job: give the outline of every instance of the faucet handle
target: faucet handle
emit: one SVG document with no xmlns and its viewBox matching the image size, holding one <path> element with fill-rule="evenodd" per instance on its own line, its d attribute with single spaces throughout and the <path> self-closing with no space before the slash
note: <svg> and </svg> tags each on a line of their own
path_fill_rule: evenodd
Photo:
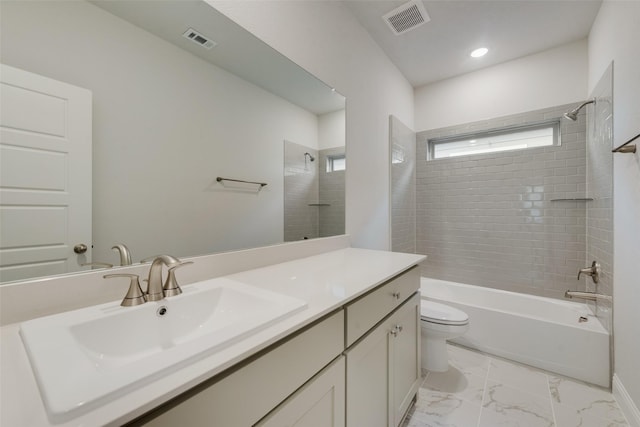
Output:
<svg viewBox="0 0 640 427">
<path fill-rule="evenodd" d="M 129 289 L 127 293 L 121 303 L 121 306 L 134 306 L 142 304 L 146 302 L 145 296 L 140 286 L 139 281 L 139 276 L 134 274 L 126 274 L 123 273 L 119 274 L 110 274 L 102 276 L 106 279 L 109 278 L 114 278 L 125 277 L 130 278 L 130 284 Z"/>
<path fill-rule="evenodd" d="M 591 267 L 590 267 L 579 269 L 577 280 L 579 280 L 581 275 L 581 274 L 585 274 L 591 277 L 593 281 L 596 285 L 599 281 L 599 275 L 601 270 L 600 265 L 599 263 L 594 260 L 592 263 Z"/>
<path fill-rule="evenodd" d="M 186 265 L 193 264 L 193 261 L 188 261 L 184 262 L 180 262 L 171 266 L 168 270 L 168 275 L 165 283 L 163 287 L 164 293 L 166 297 L 178 295 L 182 293 L 181 289 L 177 282 L 175 275 L 175 270 Z"/>
</svg>

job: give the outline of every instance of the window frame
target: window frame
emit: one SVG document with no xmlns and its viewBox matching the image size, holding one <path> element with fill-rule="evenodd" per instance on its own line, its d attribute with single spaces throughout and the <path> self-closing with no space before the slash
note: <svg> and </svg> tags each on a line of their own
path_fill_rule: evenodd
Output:
<svg viewBox="0 0 640 427">
<path fill-rule="evenodd" d="M 326 155 L 326 173 L 338 172 L 347 170 L 346 169 L 346 154 L 334 154 L 330 155 Z M 343 169 L 335 169 L 334 166 L 334 161 L 336 160 L 344 160 L 344 165 L 345 165 Z"/>
<path fill-rule="evenodd" d="M 450 159 L 454 158 L 502 153 L 505 152 L 538 148 L 551 147 L 556 147 L 561 145 L 561 134 L 560 127 L 561 121 L 559 117 L 554 119 L 535 122 L 531 123 L 507 126 L 503 127 L 458 134 L 444 137 L 439 137 L 427 139 L 427 161 Z M 435 145 L 461 141 L 468 139 L 476 139 L 525 131 L 541 129 L 552 128 L 553 132 L 553 143 L 550 145 L 536 147 L 516 148 L 490 152 L 485 152 L 466 154 L 450 157 L 434 157 L 435 149 Z"/>
</svg>

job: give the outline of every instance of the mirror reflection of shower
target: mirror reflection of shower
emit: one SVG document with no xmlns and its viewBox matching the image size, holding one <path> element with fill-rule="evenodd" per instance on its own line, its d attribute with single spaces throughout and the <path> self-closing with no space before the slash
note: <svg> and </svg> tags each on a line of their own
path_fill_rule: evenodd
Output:
<svg viewBox="0 0 640 427">
<path fill-rule="evenodd" d="M 315 157 L 309 153 L 307 152 L 304 153 L 305 165 L 305 170 L 307 167 L 307 158 L 311 161 L 309 162 L 313 162 L 315 161 Z"/>
<path fill-rule="evenodd" d="M 563 117 L 569 120 L 573 121 L 577 121 L 577 116 L 580 110 L 585 106 L 589 104 L 595 103 L 595 99 L 591 99 L 583 103 L 571 111 L 564 114 Z"/>
<path fill-rule="evenodd" d="M 284 241 L 294 241 L 312 238 L 344 234 L 345 182 L 345 170 L 331 167 L 335 158 L 344 158 L 344 146 L 325 148 L 313 147 L 312 141 L 307 145 L 284 141 Z"/>
</svg>

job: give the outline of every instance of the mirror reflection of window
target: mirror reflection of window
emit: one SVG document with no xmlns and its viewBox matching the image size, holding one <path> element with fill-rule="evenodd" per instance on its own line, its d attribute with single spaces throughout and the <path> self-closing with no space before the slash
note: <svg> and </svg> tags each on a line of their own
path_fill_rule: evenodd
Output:
<svg viewBox="0 0 640 427">
<path fill-rule="evenodd" d="M 346 158 L 344 154 L 341 155 L 327 156 L 326 168 L 327 172 L 344 171 L 346 168 Z"/>
</svg>

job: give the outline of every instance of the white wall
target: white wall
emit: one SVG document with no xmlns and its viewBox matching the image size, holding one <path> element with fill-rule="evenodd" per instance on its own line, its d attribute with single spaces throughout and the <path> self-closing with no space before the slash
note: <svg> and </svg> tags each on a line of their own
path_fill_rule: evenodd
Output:
<svg viewBox="0 0 640 427">
<path fill-rule="evenodd" d="M 320 150 L 338 147 L 345 147 L 346 135 L 345 131 L 346 127 L 346 121 L 345 110 L 341 110 L 334 112 L 328 113 L 318 116 L 318 149 Z"/>
<path fill-rule="evenodd" d="M 637 270 L 640 259 L 640 151 L 635 154 L 614 154 L 614 331 L 615 373 L 635 404 L 636 408 L 640 407 L 640 312 L 640 277 Z M 589 90 L 591 91 L 611 61 L 613 61 L 614 113 L 614 146 L 620 145 L 640 132 L 640 49 L 637 44 L 640 39 L 640 1 L 604 1 L 589 36 Z M 640 148 L 640 139 L 635 142 Z"/>
<path fill-rule="evenodd" d="M 587 41 L 584 39 L 477 71 L 416 88 L 415 93 L 415 130 L 421 131 L 456 125 L 520 113 L 581 101 L 587 98 Z"/>
<path fill-rule="evenodd" d="M 277 243 L 283 240 L 283 139 L 317 147 L 317 116 L 236 77 L 86 2 L 2 2 L 2 61 L 10 65 L 93 90 L 94 192 L 94 261 L 118 262 L 110 247 L 120 241 L 130 246 L 135 260 L 162 252 L 182 256 Z M 219 176 L 268 182 L 268 186 L 258 194 L 223 191 L 215 179 Z"/>
<path fill-rule="evenodd" d="M 413 90 L 411 86 L 341 2 L 327 1 L 225 1 L 207 0 L 222 12 L 347 97 L 347 119 L 346 232 L 352 235 L 353 246 L 377 249 L 390 249 L 390 192 L 389 173 L 390 167 L 388 143 L 389 137 L 389 115 L 393 114 L 413 128 Z"/>
</svg>

